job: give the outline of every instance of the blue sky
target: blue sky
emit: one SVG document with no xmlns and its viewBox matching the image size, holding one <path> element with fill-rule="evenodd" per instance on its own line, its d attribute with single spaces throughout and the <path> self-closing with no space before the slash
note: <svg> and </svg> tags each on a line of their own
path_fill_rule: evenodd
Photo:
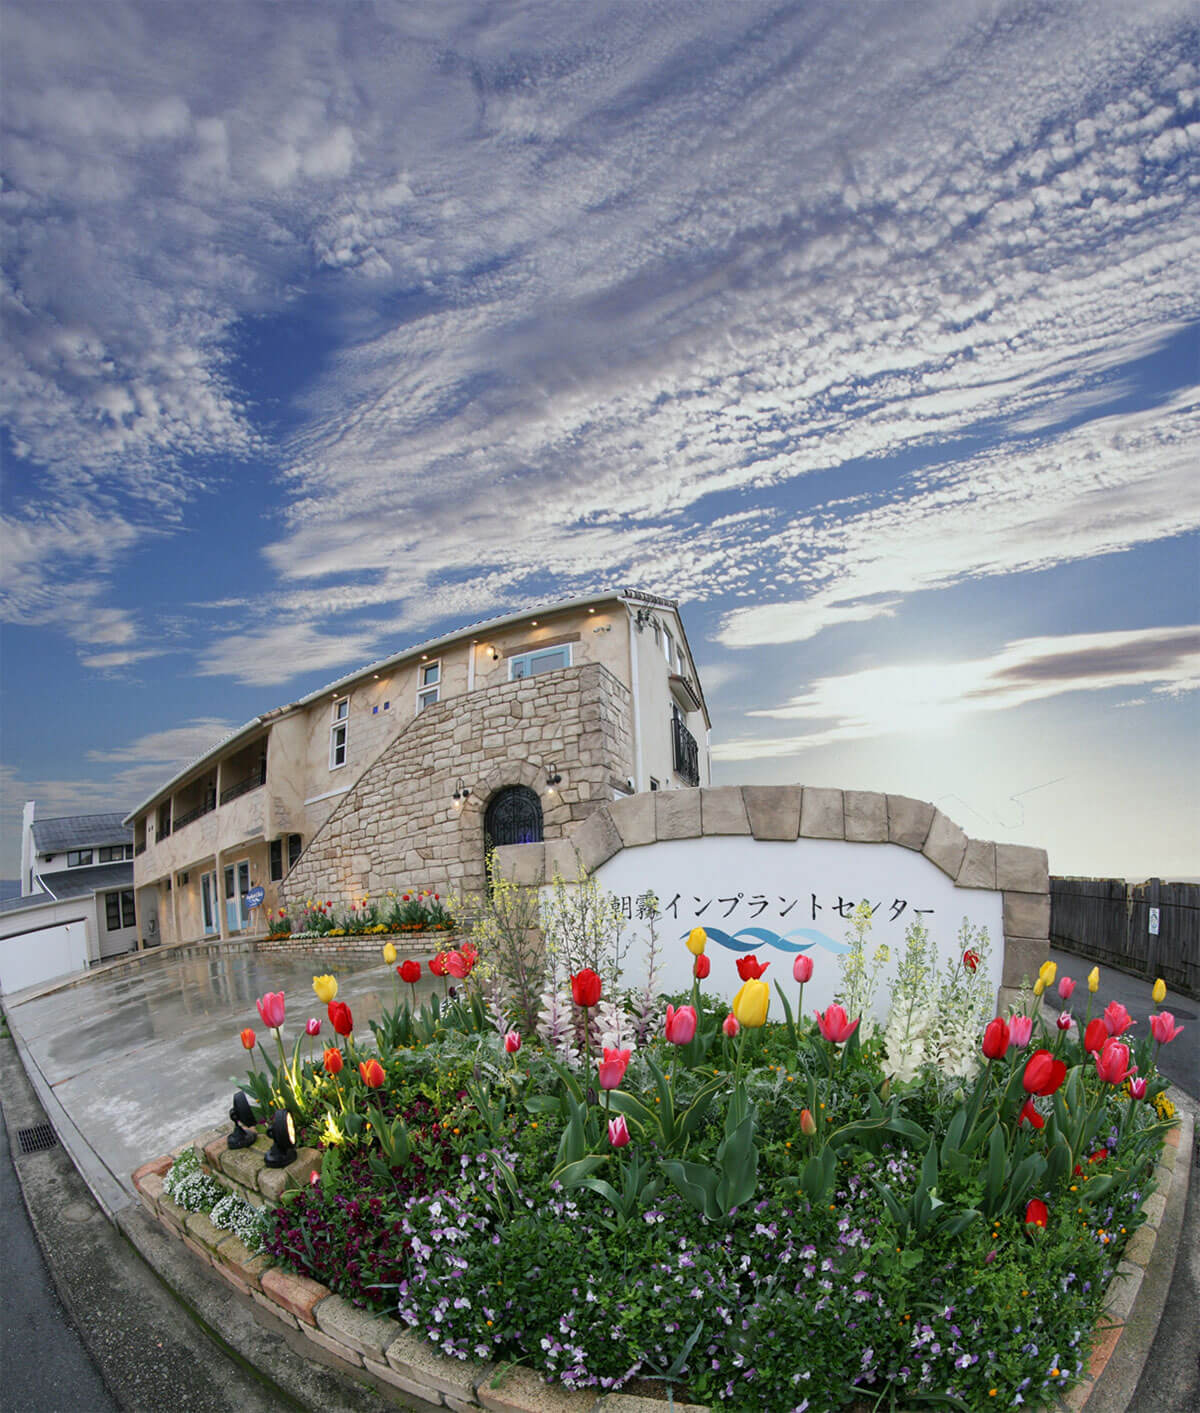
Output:
<svg viewBox="0 0 1200 1413">
<path fill-rule="evenodd" d="M 1046 845 L 1054 872 L 1199 875 L 1197 692 L 1200 681 L 1200 26 L 1191 0 L 1096 3 L 592 4 L 71 4 L 8 0 L 3 51 L 3 338 L 0 389 L 3 530 L 2 875 L 15 876 L 21 801 L 35 797 L 41 815 L 131 806 L 227 729 L 370 659 L 473 619 L 627 582 L 680 599 L 713 712 L 716 778 L 893 790 L 934 800 L 973 835 Z"/>
</svg>

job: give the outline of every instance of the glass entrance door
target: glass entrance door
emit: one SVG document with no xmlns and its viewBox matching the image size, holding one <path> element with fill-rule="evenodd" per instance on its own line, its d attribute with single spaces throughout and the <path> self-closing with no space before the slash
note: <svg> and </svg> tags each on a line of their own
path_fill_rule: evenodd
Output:
<svg viewBox="0 0 1200 1413">
<path fill-rule="evenodd" d="M 215 935 L 219 931 L 218 922 L 218 897 L 216 871 L 203 874 L 201 881 L 202 913 L 203 931 L 205 936 Z"/>
<path fill-rule="evenodd" d="M 226 911 L 226 930 L 231 933 L 240 931 L 245 927 L 246 916 L 244 898 L 250 887 L 250 870 L 248 860 L 243 860 L 234 865 L 226 865 L 224 869 L 224 895 Z"/>
</svg>

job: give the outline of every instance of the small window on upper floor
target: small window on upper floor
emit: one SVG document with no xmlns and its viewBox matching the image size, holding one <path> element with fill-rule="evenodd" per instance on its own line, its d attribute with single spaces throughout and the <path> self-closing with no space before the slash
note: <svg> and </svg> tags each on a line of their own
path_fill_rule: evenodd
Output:
<svg viewBox="0 0 1200 1413">
<path fill-rule="evenodd" d="M 347 762 L 349 698 L 345 697 L 334 701 L 332 711 L 332 722 L 330 732 L 330 769 L 341 768 Z"/>
<path fill-rule="evenodd" d="M 572 657 L 571 644 L 568 643 L 542 649 L 538 649 L 516 655 L 509 659 L 509 680 L 517 680 L 554 670 L 571 666 Z"/>
<path fill-rule="evenodd" d="M 103 863 L 128 860 L 133 858 L 133 845 L 106 846 L 98 849 L 98 862 Z"/>
<path fill-rule="evenodd" d="M 420 664 L 418 674 L 418 687 L 416 709 L 418 713 L 439 701 L 440 693 L 440 679 L 441 664 L 439 660 L 434 662 L 424 662 Z"/>
<path fill-rule="evenodd" d="M 69 851 L 67 857 L 68 867 L 76 867 L 90 865 L 93 863 L 93 850 L 88 849 L 84 850 Z"/>
<path fill-rule="evenodd" d="M 664 655 L 669 670 L 673 670 L 675 665 L 674 639 L 669 630 L 664 629 L 663 641 Z"/>
</svg>

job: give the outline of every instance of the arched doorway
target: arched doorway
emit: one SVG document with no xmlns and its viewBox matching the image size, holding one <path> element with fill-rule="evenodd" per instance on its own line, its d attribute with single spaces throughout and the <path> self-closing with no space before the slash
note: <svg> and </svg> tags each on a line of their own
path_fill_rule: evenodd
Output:
<svg viewBox="0 0 1200 1413">
<path fill-rule="evenodd" d="M 543 836 L 543 820 L 540 799 L 535 791 L 525 786 L 511 786 L 500 790 L 489 800 L 484 819 L 484 838 L 485 860 L 494 848 L 504 845 L 542 842 Z"/>
</svg>

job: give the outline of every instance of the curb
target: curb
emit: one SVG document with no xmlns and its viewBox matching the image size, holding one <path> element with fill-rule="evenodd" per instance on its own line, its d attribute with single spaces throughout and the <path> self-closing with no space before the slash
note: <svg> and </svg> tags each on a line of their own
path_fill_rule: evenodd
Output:
<svg viewBox="0 0 1200 1413">
<path fill-rule="evenodd" d="M 163 1179 L 175 1155 L 165 1155 L 139 1167 L 132 1179 L 147 1212 L 169 1233 L 226 1280 L 240 1301 L 253 1301 L 273 1325 L 299 1337 L 309 1357 L 318 1358 L 356 1380 L 420 1400 L 422 1406 L 445 1407 L 464 1413 L 479 1408 L 509 1413 L 661 1413 L 665 1400 L 635 1394 L 569 1390 L 545 1382 L 529 1369 L 475 1364 L 447 1358 L 396 1319 L 362 1311 L 326 1286 L 273 1265 L 267 1257 L 252 1257 L 237 1238 L 212 1226 L 204 1214 L 184 1212 L 163 1191 Z M 1075 1413 L 1123 1413 L 1133 1395 L 1151 1349 L 1171 1283 L 1190 1182 L 1195 1124 L 1193 1105 L 1179 1104 L 1179 1125 L 1169 1132 L 1155 1172 L 1157 1188 L 1144 1205 L 1148 1217 L 1128 1243 L 1107 1297 L 1085 1380 L 1049 1406 Z M 284 1185 L 302 1185 L 313 1166 L 314 1156 L 306 1149 L 291 1169 L 276 1173 L 261 1167 L 265 1138 L 256 1148 L 230 1153 L 220 1132 L 198 1136 L 192 1144 L 204 1169 L 243 1198 L 276 1200 Z M 709 1413 L 702 1405 L 675 1403 L 680 1413 Z"/>
</svg>

